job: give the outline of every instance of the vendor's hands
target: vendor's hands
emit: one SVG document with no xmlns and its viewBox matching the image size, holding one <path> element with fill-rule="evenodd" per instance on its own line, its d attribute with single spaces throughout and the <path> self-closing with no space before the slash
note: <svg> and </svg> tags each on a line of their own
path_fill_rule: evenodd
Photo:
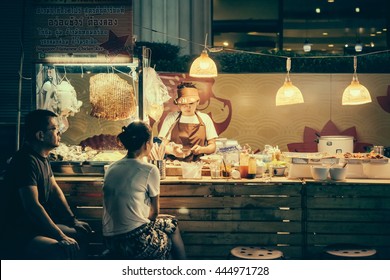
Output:
<svg viewBox="0 0 390 280">
<path fill-rule="evenodd" d="M 170 142 L 170 149 L 172 150 L 168 151 L 177 158 L 184 158 L 190 155 L 191 153 L 191 149 L 189 149 L 183 148 L 183 145 L 174 143 L 175 142 Z"/>
<path fill-rule="evenodd" d="M 194 145 L 191 150 L 191 151 L 194 155 L 198 155 L 203 153 L 202 151 L 203 147 L 199 145 L 195 144 L 197 145 Z"/>
<path fill-rule="evenodd" d="M 91 233 L 93 232 L 91 228 L 88 223 L 87 223 L 83 221 L 81 221 L 75 218 L 74 221 L 73 227 L 77 230 L 83 231 L 87 233 Z"/>
<path fill-rule="evenodd" d="M 66 236 L 64 236 L 58 243 L 65 251 L 66 255 L 68 259 L 75 259 L 80 249 L 79 245 L 76 240 L 70 237 Z"/>
</svg>

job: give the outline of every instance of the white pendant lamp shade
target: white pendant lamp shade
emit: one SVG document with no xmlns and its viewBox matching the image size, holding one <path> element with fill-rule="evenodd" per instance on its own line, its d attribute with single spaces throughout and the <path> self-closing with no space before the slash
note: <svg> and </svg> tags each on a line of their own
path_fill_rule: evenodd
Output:
<svg viewBox="0 0 390 280">
<path fill-rule="evenodd" d="M 356 77 L 354 77 L 351 83 L 344 91 L 342 99 L 342 105 L 359 105 L 368 103 L 372 102 L 372 100 L 369 92 L 367 88 L 359 83 L 359 82 Z"/>
<path fill-rule="evenodd" d="M 303 48 L 304 52 L 310 52 L 311 50 L 311 45 L 308 40 L 305 40 L 304 45 L 303 43 Z"/>
<path fill-rule="evenodd" d="M 372 102 L 372 100 L 369 92 L 367 88 L 359 83 L 357 76 L 356 70 L 357 68 L 357 58 L 358 57 L 354 56 L 354 72 L 352 81 L 350 85 L 344 90 L 342 98 L 342 105 L 359 105 L 368 103 Z"/>
<path fill-rule="evenodd" d="M 286 79 L 283 86 L 279 89 L 276 95 L 276 106 L 287 105 L 297 104 L 305 102 L 304 101 L 303 96 L 301 92 L 297 87 L 293 85 L 291 81 Z"/>
<path fill-rule="evenodd" d="M 286 66 L 287 70 L 287 75 L 284 84 L 278 91 L 276 95 L 276 106 L 287 105 L 291 105 L 295 104 L 304 103 L 304 101 L 303 96 L 301 92 L 297 87 L 293 85 L 290 79 L 289 73 L 291 68 L 291 59 L 287 58 Z"/>
<path fill-rule="evenodd" d="M 214 61 L 209 57 L 206 49 L 204 49 L 199 57 L 195 59 L 191 66 L 189 74 L 192 77 L 206 78 L 209 77 L 216 77 L 218 74 L 216 65 Z"/>
<path fill-rule="evenodd" d="M 355 51 L 357 52 L 361 52 L 363 49 L 363 45 L 359 42 L 361 41 L 358 41 L 355 46 Z"/>
</svg>

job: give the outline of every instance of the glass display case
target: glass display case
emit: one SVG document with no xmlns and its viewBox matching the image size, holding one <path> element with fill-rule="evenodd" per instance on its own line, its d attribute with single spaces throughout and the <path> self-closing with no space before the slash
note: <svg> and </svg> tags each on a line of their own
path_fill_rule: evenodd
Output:
<svg viewBox="0 0 390 280">
<path fill-rule="evenodd" d="M 127 126 L 132 121 L 136 119 L 142 119 L 140 107 L 144 102 L 139 102 L 142 97 L 139 90 L 138 60 L 136 58 L 133 63 L 109 65 L 69 64 L 36 64 L 36 108 L 41 109 L 47 109 L 57 113 L 61 132 L 61 145 L 53 151 L 52 160 L 58 164 L 65 173 L 83 173 L 87 164 L 95 163 L 94 165 L 99 167 L 98 173 L 102 171 L 104 164 L 122 157 L 124 152 L 116 137 L 120 132 L 123 126 Z"/>
</svg>

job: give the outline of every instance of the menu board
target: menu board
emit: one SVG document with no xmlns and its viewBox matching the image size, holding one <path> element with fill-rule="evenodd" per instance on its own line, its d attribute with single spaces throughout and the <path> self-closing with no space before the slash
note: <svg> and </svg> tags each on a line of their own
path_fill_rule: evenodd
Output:
<svg viewBox="0 0 390 280">
<path fill-rule="evenodd" d="M 127 63 L 132 62 L 133 52 L 132 15 L 132 0 L 113 0 L 109 1 L 95 0 L 36 0 L 34 3 L 34 24 L 33 28 L 34 36 L 34 45 L 36 57 L 36 62 L 53 63 Z"/>
</svg>

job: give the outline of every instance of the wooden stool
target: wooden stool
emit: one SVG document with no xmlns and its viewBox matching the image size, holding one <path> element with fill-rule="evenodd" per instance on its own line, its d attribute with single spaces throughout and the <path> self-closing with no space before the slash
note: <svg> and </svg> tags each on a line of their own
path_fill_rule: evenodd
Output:
<svg viewBox="0 0 390 280">
<path fill-rule="evenodd" d="M 235 257 L 241 259 L 262 260 L 268 260 L 279 259 L 283 258 L 283 254 L 281 251 L 268 248 L 264 247 L 242 246 L 238 247 L 236 247 L 232 249 L 230 253 Z"/>
<path fill-rule="evenodd" d="M 324 251 L 326 254 L 332 258 L 337 259 L 352 259 L 356 258 L 363 259 L 368 259 L 373 257 L 377 252 L 374 248 L 364 246 L 355 244 L 337 244 L 333 245 L 330 245 L 326 247 Z"/>
</svg>

